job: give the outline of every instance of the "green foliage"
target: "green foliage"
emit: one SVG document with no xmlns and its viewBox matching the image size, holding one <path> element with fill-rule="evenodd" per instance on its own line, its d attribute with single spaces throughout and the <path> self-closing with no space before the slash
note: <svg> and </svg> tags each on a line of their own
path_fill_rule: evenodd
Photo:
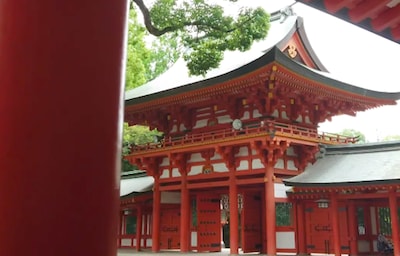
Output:
<svg viewBox="0 0 400 256">
<path fill-rule="evenodd" d="M 143 84 L 147 81 L 146 74 L 148 72 L 151 58 L 151 52 L 146 46 L 144 39 L 146 35 L 146 31 L 144 27 L 138 22 L 137 17 L 136 11 L 133 9 L 131 9 L 129 15 L 128 32 L 127 55 L 126 65 L 125 84 L 125 89 L 128 90 L 134 88 Z"/>
<path fill-rule="evenodd" d="M 185 50 L 183 54 L 184 59 L 187 63 L 190 74 L 195 75 L 205 75 L 210 69 L 217 68 L 223 58 L 223 52 L 227 50 L 235 51 L 233 50 L 245 51 L 249 49 L 253 43 L 266 37 L 270 26 L 269 21 L 270 16 L 261 8 L 241 8 L 237 16 L 234 16 L 225 14 L 223 6 L 209 3 L 205 0 L 184 0 L 180 1 L 172 0 L 156 0 L 150 10 L 145 6 L 143 0 L 132 0 L 140 9 L 144 16 L 145 25 L 150 34 L 158 37 L 166 34 L 170 34 L 177 44 L 181 44 Z"/>
<path fill-rule="evenodd" d="M 124 123 L 123 130 L 123 140 L 122 155 L 123 157 L 129 154 L 133 145 L 141 145 L 154 142 L 156 136 L 162 136 L 162 132 L 160 132 L 156 129 L 152 130 L 146 126 L 137 125 L 133 126 L 129 126 L 128 123 Z M 136 167 L 132 165 L 126 160 L 122 159 L 122 172 L 131 171 L 137 169 Z"/>
<path fill-rule="evenodd" d="M 366 143 L 366 139 L 364 134 L 359 131 L 357 131 L 353 129 L 344 129 L 338 134 L 349 137 L 353 137 L 357 138 L 357 144 Z"/>
<path fill-rule="evenodd" d="M 175 37 L 171 34 L 166 34 L 159 37 L 158 40 L 154 40 L 151 47 L 150 64 L 148 71 L 146 73 L 146 78 L 148 81 L 155 78 L 167 70 L 179 57 L 179 46 L 178 42 Z"/>
<path fill-rule="evenodd" d="M 384 141 L 393 141 L 400 140 L 400 135 L 388 135 L 384 137 L 383 140 Z"/>
</svg>

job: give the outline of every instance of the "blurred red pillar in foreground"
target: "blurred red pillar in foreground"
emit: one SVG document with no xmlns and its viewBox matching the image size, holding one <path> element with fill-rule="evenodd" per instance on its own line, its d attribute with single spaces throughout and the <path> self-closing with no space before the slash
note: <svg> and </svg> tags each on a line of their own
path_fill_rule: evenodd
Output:
<svg viewBox="0 0 400 256">
<path fill-rule="evenodd" d="M 121 86 L 127 6 L 126 0 L 1 0 L 0 5 L 0 170 L 0 255 L 19 256 L 26 255 L 37 256 L 115 256 L 119 194 L 119 172 L 122 111 L 123 102 Z"/>
</svg>

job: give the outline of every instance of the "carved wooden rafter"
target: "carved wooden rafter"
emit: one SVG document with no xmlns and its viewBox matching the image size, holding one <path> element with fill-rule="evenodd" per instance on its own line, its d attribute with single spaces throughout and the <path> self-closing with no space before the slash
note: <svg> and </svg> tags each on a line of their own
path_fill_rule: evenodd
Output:
<svg viewBox="0 0 400 256">
<path fill-rule="evenodd" d="M 239 98 L 232 96 L 228 96 L 227 104 L 226 105 L 227 111 L 231 119 L 241 118 L 242 117 L 244 113 L 243 98 Z"/>
<path fill-rule="evenodd" d="M 239 160 L 235 158 L 235 155 L 239 153 L 239 147 L 235 146 L 217 146 L 215 150 L 222 158 L 224 161 L 229 170 L 234 170 L 239 166 L 240 162 Z"/>
<path fill-rule="evenodd" d="M 155 177 L 157 174 L 158 178 L 161 174 L 159 170 L 160 164 L 162 159 L 158 157 L 144 157 L 140 158 L 135 158 L 133 163 L 137 165 L 139 169 L 144 170 L 145 170 L 148 175 L 151 176 Z"/>
<path fill-rule="evenodd" d="M 319 151 L 319 146 L 317 145 L 313 146 L 307 145 L 297 145 L 295 146 L 294 147 L 294 152 L 296 153 L 297 157 L 295 161 L 294 162 L 295 165 L 298 170 L 303 171 L 309 163 L 315 163 L 316 159 L 316 155 Z"/>
<path fill-rule="evenodd" d="M 178 168 L 179 171 L 182 176 L 186 174 L 187 174 L 187 165 L 188 155 L 184 153 L 171 153 L 169 156 L 171 169 L 172 168 Z"/>
<path fill-rule="evenodd" d="M 291 144 L 287 141 L 281 140 L 274 140 L 270 138 L 260 141 L 255 141 L 251 143 L 251 148 L 256 151 L 261 161 L 264 165 L 265 166 L 270 165 L 274 166 L 280 157 L 282 157 L 286 150 L 289 146 Z"/>
</svg>

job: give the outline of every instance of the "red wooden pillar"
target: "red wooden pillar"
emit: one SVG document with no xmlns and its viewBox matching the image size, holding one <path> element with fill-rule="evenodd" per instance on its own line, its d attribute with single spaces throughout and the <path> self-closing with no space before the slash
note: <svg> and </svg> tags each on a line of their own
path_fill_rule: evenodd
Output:
<svg viewBox="0 0 400 256">
<path fill-rule="evenodd" d="M 123 78 L 124 36 L 126 28 L 127 0 L 56 0 L 33 1 L 29 0 L 2 0 L 0 4 L 0 114 L 1 118 L 0 133 L 0 228 L 0 255 L 24 255 L 59 256 L 82 255 L 116 256 L 117 246 L 119 191 L 120 151 L 122 127 L 123 96 L 122 92 Z"/>
<path fill-rule="evenodd" d="M 399 226 L 397 206 L 397 202 L 396 191 L 391 190 L 389 193 L 389 202 L 391 221 L 392 233 L 392 237 L 394 250 L 393 255 L 396 256 L 400 256 L 400 251 L 399 230 Z"/>
<path fill-rule="evenodd" d="M 273 161 L 269 161 L 266 168 L 265 179 L 265 202 L 267 215 L 266 216 L 266 223 L 267 245 L 267 255 L 276 255 L 276 214 L 275 205 L 274 182 L 274 168 L 272 162 Z"/>
<path fill-rule="evenodd" d="M 187 187 L 187 183 L 186 172 L 181 172 L 183 173 L 182 177 L 181 198 L 181 206 L 180 233 L 180 248 L 181 252 L 188 252 L 190 248 L 190 239 L 189 241 L 190 235 L 190 202 L 189 191 Z"/>
<path fill-rule="evenodd" d="M 333 252 L 335 256 L 341 256 L 340 235 L 339 215 L 339 211 L 337 197 L 335 193 L 332 193 L 331 196 L 331 211 L 330 211 L 332 215 L 332 225 L 333 245 Z"/>
<path fill-rule="evenodd" d="M 357 216 L 356 209 L 355 205 L 353 201 L 350 201 L 348 205 L 348 218 L 349 232 L 350 242 L 349 240 L 350 248 L 350 255 L 358 255 L 357 236 L 358 232 L 357 219 L 356 220 Z"/>
<path fill-rule="evenodd" d="M 236 181 L 236 179 L 233 172 L 230 177 L 229 190 L 229 201 L 230 221 L 229 219 L 230 225 L 229 224 L 230 230 L 230 254 L 233 255 L 237 255 L 239 251 L 239 221 L 238 216 L 239 218 L 238 203 L 238 191 Z"/>
<path fill-rule="evenodd" d="M 136 222 L 137 220 L 136 227 L 136 250 L 139 251 L 141 250 L 142 231 L 143 216 L 143 212 L 142 210 L 143 206 L 139 204 L 137 207 L 137 215 Z"/>
<path fill-rule="evenodd" d="M 143 239 L 143 247 L 146 248 L 147 248 L 147 239 L 149 234 L 148 229 L 149 216 L 147 209 L 144 211 L 145 213 L 143 217 L 144 217 L 144 221 L 143 221 L 144 223 L 143 232 L 144 230 L 143 234 L 145 235 Z"/>
<path fill-rule="evenodd" d="M 160 250 L 160 238 L 161 216 L 161 194 L 159 186 L 159 177 L 156 173 L 156 175 L 154 175 L 153 198 L 152 229 L 152 251 L 155 252 L 159 252 Z"/>
<path fill-rule="evenodd" d="M 122 240 L 122 236 L 124 231 L 124 211 L 120 210 L 119 221 L 119 226 L 118 231 L 119 233 L 118 246 L 121 247 L 122 243 L 121 244 Z"/>
<path fill-rule="evenodd" d="M 298 255 L 305 255 L 307 254 L 306 243 L 306 238 L 305 219 L 305 214 L 304 203 L 300 201 L 296 201 L 297 210 L 296 208 L 297 222 L 297 230 L 296 234 L 297 242 L 297 251 Z"/>
</svg>

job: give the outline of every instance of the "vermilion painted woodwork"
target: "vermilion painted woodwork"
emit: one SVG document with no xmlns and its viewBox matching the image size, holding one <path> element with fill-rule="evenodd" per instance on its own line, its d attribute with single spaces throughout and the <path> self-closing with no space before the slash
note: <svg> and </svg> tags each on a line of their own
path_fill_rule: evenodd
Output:
<svg viewBox="0 0 400 256">
<path fill-rule="evenodd" d="M 137 208 L 137 215 L 136 232 L 136 250 L 139 251 L 141 250 L 141 246 L 142 234 L 143 213 L 142 208 L 143 208 L 140 204 Z"/>
<path fill-rule="evenodd" d="M 239 218 L 238 205 L 238 189 L 237 187 L 235 173 L 234 174 L 235 169 L 231 169 L 230 171 L 229 188 L 229 211 L 230 233 L 230 254 L 235 255 L 237 255 L 239 251 L 239 233 L 238 226 L 239 228 L 239 223 L 238 216 Z"/>
<path fill-rule="evenodd" d="M 331 208 L 330 213 L 332 217 L 331 221 L 332 229 L 333 250 L 334 255 L 336 256 L 340 256 L 341 254 L 340 232 L 339 215 L 339 208 L 337 198 L 335 194 L 332 194 L 330 198 L 330 202 L 329 203 Z"/>
<path fill-rule="evenodd" d="M 338 11 L 344 7 L 348 6 L 349 5 L 354 1 L 352 0 L 324 0 L 324 3 L 326 8 L 329 12 L 334 13 Z"/>
<path fill-rule="evenodd" d="M 285 49 L 291 45 L 295 46 L 297 53 L 301 58 L 304 63 L 309 67 L 312 68 L 317 69 L 314 62 L 307 51 L 307 50 L 304 46 L 298 33 L 296 32 L 289 41 L 283 48 L 284 49 Z"/>
<path fill-rule="evenodd" d="M 205 193 L 201 193 L 197 195 L 197 218 L 198 224 L 197 228 L 198 246 L 197 248 L 198 252 L 216 252 L 221 251 L 221 221 L 220 200 L 220 196 L 215 194 Z"/>
<path fill-rule="evenodd" d="M 153 195 L 153 211 L 152 218 L 153 216 L 152 223 L 152 252 L 156 252 L 160 251 L 160 239 L 161 217 L 160 218 L 161 211 L 161 195 L 159 183 L 159 176 L 155 174 L 154 178 Z"/>
<path fill-rule="evenodd" d="M 272 162 L 273 156 L 268 159 L 268 163 L 266 164 L 265 177 L 264 185 L 265 195 L 265 203 L 267 215 L 266 220 L 266 225 L 265 230 L 266 228 L 267 250 L 267 255 L 276 255 L 276 219 L 275 204 L 274 181 L 275 178 L 274 173 L 274 169 L 273 167 L 276 162 Z M 271 154 L 271 152 L 268 153 Z"/>
<path fill-rule="evenodd" d="M 389 203 L 390 211 L 391 225 L 392 231 L 393 249 L 393 255 L 400 255 L 400 240 L 399 229 L 398 210 L 398 206 L 396 194 L 394 190 L 389 191 Z"/>
<path fill-rule="evenodd" d="M 349 202 L 348 205 L 348 216 L 347 216 L 349 227 L 348 229 L 349 231 L 350 256 L 357 255 L 358 255 L 357 230 L 358 232 L 357 216 L 355 204 L 354 202 Z"/>
<path fill-rule="evenodd" d="M 351 9 L 348 13 L 349 17 L 352 21 L 357 23 L 362 21 L 365 19 L 374 15 L 378 12 L 386 7 L 387 2 L 379 0 L 367 0 L 369 1 L 364 1 L 364 3 L 357 6 L 357 8 Z"/>
<path fill-rule="evenodd" d="M 189 191 L 187 187 L 187 175 L 186 170 L 182 170 L 181 172 L 182 174 L 181 191 L 181 196 L 180 217 L 180 225 L 181 229 L 180 238 L 180 248 L 181 252 L 188 252 L 190 248 L 190 222 L 191 218 L 190 213 L 190 198 Z"/>
<path fill-rule="evenodd" d="M 296 204 L 297 208 L 296 213 L 296 220 L 297 228 L 296 237 L 297 247 L 296 245 L 297 250 L 297 254 L 301 255 L 305 255 L 307 251 L 306 242 L 306 231 L 305 224 L 306 226 L 305 219 L 305 212 L 304 203 L 300 201 L 297 201 Z"/>
<path fill-rule="evenodd" d="M 82 255 L 115 256 L 119 197 L 119 149 L 121 133 L 119 127 L 122 108 L 122 65 L 127 5 L 126 1 L 99 0 L 95 2 L 86 0 L 35 1 L 25 0 L 3 0 L 0 5 L 0 75 L 1 79 L 0 94 L 0 109 L 2 124 L 0 128 L 0 167 L 2 171 L 0 182 L 0 227 L 0 255 L 24 255 L 59 256 Z"/>
<path fill-rule="evenodd" d="M 400 21 L 400 15 L 399 17 L 400 9 L 400 4 L 396 6 L 388 9 L 383 12 L 380 16 L 375 19 L 371 20 L 371 24 L 374 29 L 379 32 L 389 27 L 395 27 Z"/>
<path fill-rule="evenodd" d="M 262 236 L 261 213 L 262 213 L 261 194 L 252 192 L 248 192 L 243 194 L 243 208 L 241 218 L 242 236 L 241 243 L 242 249 L 244 253 L 253 252 L 260 252 L 262 245 Z"/>
</svg>

